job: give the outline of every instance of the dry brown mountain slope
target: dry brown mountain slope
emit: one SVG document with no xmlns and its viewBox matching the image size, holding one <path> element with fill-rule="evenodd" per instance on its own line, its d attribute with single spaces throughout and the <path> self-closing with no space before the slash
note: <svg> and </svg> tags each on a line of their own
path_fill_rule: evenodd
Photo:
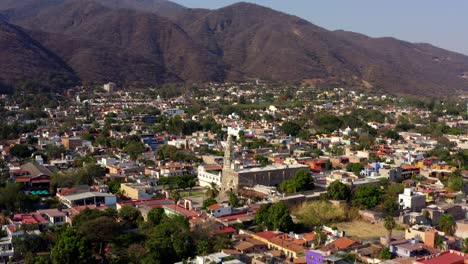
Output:
<svg viewBox="0 0 468 264">
<path fill-rule="evenodd" d="M 63 85 L 62 80 L 69 80 L 75 82 L 78 80 L 71 69 L 57 56 L 45 48 L 38 42 L 32 38 L 25 32 L 16 26 L 12 25 L 0 20 L 0 88 L 3 92 L 8 87 L 29 81 L 36 81 L 54 86 L 57 85 Z"/>
<path fill-rule="evenodd" d="M 129 86 L 148 86 L 171 82 L 197 81 L 202 82 L 214 80 L 221 81 L 223 78 L 222 67 L 216 63 L 217 58 L 206 49 L 198 45 L 178 26 L 165 18 L 152 14 L 126 9 L 113 9 L 100 5 L 94 1 L 76 0 L 42 10 L 37 16 L 17 22 L 33 32 L 45 32 L 49 34 L 33 34 L 52 50 L 64 58 L 85 82 L 99 82 L 107 80 L 112 80 Z"/>
<path fill-rule="evenodd" d="M 254 4 L 240 3 L 216 10 L 188 9 L 164 0 L 27 0 L 21 1 L 5 0 L 0 2 L 0 14 L 11 22 L 23 27 L 45 47 L 62 58 L 79 76 L 84 82 L 96 82 L 113 81 L 132 86 L 156 85 L 166 82 L 194 82 L 240 80 L 255 78 L 280 81 L 293 81 L 305 79 L 314 79 L 333 86 L 360 87 L 393 93 L 433 96 L 442 96 L 468 90 L 468 57 L 424 44 L 416 44 L 389 38 L 372 38 L 351 32 L 326 30 L 302 19 Z"/>
</svg>

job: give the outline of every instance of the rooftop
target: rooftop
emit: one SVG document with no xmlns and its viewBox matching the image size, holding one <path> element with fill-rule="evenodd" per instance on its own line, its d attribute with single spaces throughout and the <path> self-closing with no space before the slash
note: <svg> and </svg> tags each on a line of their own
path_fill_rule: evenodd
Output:
<svg viewBox="0 0 468 264">
<path fill-rule="evenodd" d="M 451 251 L 446 251 L 438 254 L 429 256 L 419 259 L 417 259 L 415 263 L 426 264 L 442 264 L 440 263 L 447 264 L 462 264 L 464 263 L 465 255 L 462 253 L 457 251 L 449 250 Z"/>
<path fill-rule="evenodd" d="M 95 192 L 84 192 L 82 193 L 65 196 L 63 197 L 71 201 L 75 200 L 79 200 L 94 197 L 115 197 L 115 195 L 107 193 Z"/>
</svg>

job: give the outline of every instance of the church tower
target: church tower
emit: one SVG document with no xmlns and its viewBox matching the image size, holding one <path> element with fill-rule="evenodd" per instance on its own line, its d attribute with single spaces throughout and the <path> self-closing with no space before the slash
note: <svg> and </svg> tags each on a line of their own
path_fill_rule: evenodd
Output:
<svg viewBox="0 0 468 264">
<path fill-rule="evenodd" d="M 228 135 L 227 141 L 224 152 L 223 170 L 231 169 L 232 157 L 233 148 L 232 143 L 232 135 Z"/>
<path fill-rule="evenodd" d="M 233 143 L 232 136 L 229 134 L 225 148 L 224 159 L 222 172 L 221 185 L 222 183 L 221 190 L 221 194 L 224 198 L 227 197 L 229 192 L 237 192 L 238 188 L 238 183 L 239 181 L 237 172 L 233 168 L 232 164 L 233 160 Z"/>
</svg>

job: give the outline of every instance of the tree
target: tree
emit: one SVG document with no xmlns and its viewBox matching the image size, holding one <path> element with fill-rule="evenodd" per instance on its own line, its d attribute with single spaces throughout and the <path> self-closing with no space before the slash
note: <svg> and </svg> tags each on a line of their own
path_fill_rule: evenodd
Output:
<svg viewBox="0 0 468 264">
<path fill-rule="evenodd" d="M 446 244 L 442 236 L 436 235 L 434 243 L 434 247 L 439 250 L 442 251 L 446 250 Z"/>
<path fill-rule="evenodd" d="M 168 132 L 174 135 L 181 135 L 184 130 L 185 126 L 185 124 L 183 120 L 178 116 L 177 116 L 173 118 L 171 118 L 168 122 Z"/>
<path fill-rule="evenodd" d="M 364 165 L 360 163 L 350 163 L 346 166 L 346 170 L 350 172 L 353 172 L 354 174 L 359 176 L 361 171 L 364 169 Z"/>
<path fill-rule="evenodd" d="M 205 199 L 203 202 L 203 208 L 205 208 L 205 209 L 209 206 L 217 203 L 217 201 L 213 198 L 210 197 L 210 198 Z"/>
<path fill-rule="evenodd" d="M 171 197 L 174 201 L 174 207 L 176 211 L 177 209 L 177 204 L 181 197 L 180 193 L 178 192 L 180 191 L 174 190 L 173 190 L 170 195 Z"/>
<path fill-rule="evenodd" d="M 191 237 L 190 236 L 190 229 L 188 221 L 182 216 L 175 215 L 166 218 L 149 233 L 147 242 L 146 243 L 146 248 L 149 253 L 145 259 L 146 263 L 174 263 L 189 256 L 193 246 Z"/>
<path fill-rule="evenodd" d="M 26 196 L 21 190 L 21 185 L 14 183 L 7 183 L 4 188 L 0 188 L 0 209 L 10 211 L 8 212 L 15 211 L 19 211 L 23 210 L 32 209 L 32 203 L 33 201 L 31 196 Z"/>
<path fill-rule="evenodd" d="M 122 225 L 126 228 L 133 228 L 137 227 L 137 223 L 142 220 L 141 212 L 136 208 L 132 206 L 123 206 L 120 210 L 118 214 L 119 217 L 122 221 Z"/>
<path fill-rule="evenodd" d="M 54 145 L 47 145 L 45 148 L 45 154 L 49 160 L 61 158 L 62 154 L 65 154 L 66 152 L 65 148 L 62 146 L 59 147 Z"/>
<path fill-rule="evenodd" d="M 468 253 L 468 238 L 464 238 L 461 243 L 461 252 L 466 253 Z"/>
<path fill-rule="evenodd" d="M 387 231 L 386 244 L 388 246 L 391 240 L 391 238 L 392 230 L 396 227 L 396 223 L 393 217 L 389 215 L 387 217 L 386 215 L 384 222 L 384 226 Z"/>
<path fill-rule="evenodd" d="M 368 209 L 372 208 L 376 206 L 380 203 L 382 196 L 382 191 L 376 187 L 369 185 L 365 185 L 367 186 L 360 186 L 356 189 L 352 202 L 354 206 L 357 206 L 363 208 Z"/>
<path fill-rule="evenodd" d="M 455 233 L 456 229 L 456 223 L 451 215 L 447 214 L 443 214 L 439 219 L 438 225 L 439 229 L 445 233 L 447 235 L 452 235 Z"/>
<path fill-rule="evenodd" d="M 162 221 L 166 216 L 164 209 L 159 207 L 155 207 L 157 208 L 153 208 L 148 212 L 147 216 L 147 220 L 151 225 L 155 226 L 161 223 Z"/>
<path fill-rule="evenodd" d="M 197 186 L 196 185 L 196 182 L 194 177 L 190 177 L 192 178 L 187 181 L 187 186 L 189 189 L 189 194 L 191 194 L 193 187 Z"/>
<path fill-rule="evenodd" d="M 301 129 L 301 127 L 296 123 L 291 121 L 287 121 L 282 124 L 281 129 L 286 135 L 296 136 L 299 132 Z"/>
<path fill-rule="evenodd" d="M 448 186 L 451 190 L 456 191 L 462 191 L 464 187 L 464 181 L 463 177 L 454 173 L 452 174 L 450 174 L 448 180 Z"/>
<path fill-rule="evenodd" d="M 130 141 L 122 150 L 123 152 L 128 154 L 132 160 L 136 160 L 140 154 L 141 155 L 145 150 L 143 144 L 140 142 Z"/>
<path fill-rule="evenodd" d="M 350 197 L 350 188 L 346 185 L 337 180 L 336 180 L 330 184 L 327 188 L 327 195 L 329 199 L 336 200 L 348 200 Z"/>
<path fill-rule="evenodd" d="M 3 186 L 7 181 L 10 177 L 9 169 L 8 165 L 6 161 L 2 159 L 0 159 L 0 185 Z"/>
<path fill-rule="evenodd" d="M 229 205 L 232 207 L 236 207 L 240 206 L 240 201 L 238 197 L 234 192 L 230 192 L 229 195 Z"/>
<path fill-rule="evenodd" d="M 102 216 L 84 223 L 80 227 L 79 225 L 78 231 L 89 241 L 97 244 L 98 246 L 97 250 L 98 254 L 103 255 L 103 249 L 104 243 L 109 243 L 114 239 L 115 235 L 120 232 L 120 227 L 114 218 L 106 216 Z"/>
<path fill-rule="evenodd" d="M 283 181 L 280 185 L 279 189 L 284 192 L 289 193 L 299 192 L 307 190 L 310 190 L 314 188 L 314 184 L 313 179 L 308 171 L 304 170 L 299 170 L 295 175 L 293 179 Z"/>
<path fill-rule="evenodd" d="M 106 181 L 106 185 L 109 187 L 109 191 L 114 194 L 118 193 L 120 190 L 121 183 L 122 183 L 125 181 L 121 179 L 116 179 L 118 180 L 114 180 Z"/>
<path fill-rule="evenodd" d="M 110 217 L 117 217 L 118 214 L 116 210 L 114 209 L 109 208 L 104 211 L 99 210 L 95 209 L 86 208 L 82 210 L 81 210 L 79 214 L 74 217 L 72 222 L 73 226 L 78 228 L 82 225 L 89 221 L 105 216 Z"/>
<path fill-rule="evenodd" d="M 90 263 L 94 263 L 97 261 L 92 256 L 92 252 L 86 240 L 76 232 L 76 230 L 68 226 L 65 230 L 59 233 L 57 242 L 55 246 L 51 251 L 50 258 L 53 264 L 59 264 L 66 263 L 73 264 Z"/>
<path fill-rule="evenodd" d="M 392 253 L 390 251 L 389 247 L 387 246 L 385 247 L 384 247 L 380 250 L 378 256 L 379 254 L 379 258 L 386 260 L 391 259 L 392 257 Z"/>
<path fill-rule="evenodd" d="M 37 258 L 37 253 L 50 250 L 48 249 L 49 242 L 45 236 L 32 235 L 25 233 L 21 236 L 13 238 L 13 246 L 15 250 L 15 256 L 24 258 L 26 263 L 33 263 L 33 259 Z M 5 231 L 5 236 L 7 235 Z"/>
<path fill-rule="evenodd" d="M 315 248 L 318 248 L 322 246 L 325 242 L 328 236 L 327 235 L 324 231 L 323 233 L 323 227 L 322 225 L 318 225 L 317 227 L 316 225 L 315 232 L 316 234 L 313 241 L 314 243 Z"/>
<path fill-rule="evenodd" d="M 385 130 L 384 136 L 388 138 L 396 140 L 400 139 L 400 135 L 396 131 L 392 130 L 387 130 L 386 132 Z"/>
<path fill-rule="evenodd" d="M 257 212 L 255 219 L 257 224 L 260 224 L 267 228 L 271 230 L 279 230 L 285 232 L 292 230 L 294 226 L 294 224 L 290 215 L 288 206 L 282 202 L 279 202 L 272 205 L 268 204 L 261 206 Z"/>
<path fill-rule="evenodd" d="M 26 145 L 18 144 L 11 147 L 10 151 L 10 155 L 23 159 L 31 156 L 34 151 L 31 147 L 30 147 Z"/>
<path fill-rule="evenodd" d="M 207 190 L 206 195 L 210 198 L 214 199 L 218 196 L 220 191 L 219 190 L 217 185 L 215 184 L 217 183 L 211 182 L 210 184 L 210 188 Z"/>
</svg>

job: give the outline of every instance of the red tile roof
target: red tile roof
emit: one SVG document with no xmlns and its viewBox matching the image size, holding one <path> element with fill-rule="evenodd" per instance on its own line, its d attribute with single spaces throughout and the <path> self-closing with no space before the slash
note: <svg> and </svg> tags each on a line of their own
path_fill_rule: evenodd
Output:
<svg viewBox="0 0 468 264">
<path fill-rule="evenodd" d="M 447 251 L 442 253 L 438 255 L 429 256 L 421 259 L 416 260 L 416 263 L 425 264 L 463 264 L 464 262 L 464 258 L 465 258 L 464 254 L 457 251 L 454 251 L 450 250 L 452 251 Z"/>
<path fill-rule="evenodd" d="M 332 249 L 334 248 L 340 250 L 346 249 L 355 245 L 359 243 L 360 242 L 350 239 L 351 238 L 341 237 L 343 238 L 339 238 L 331 243 L 325 246 L 324 248 L 328 249 Z"/>
<path fill-rule="evenodd" d="M 218 219 L 227 221 L 231 221 L 244 218 L 245 217 L 250 216 L 250 214 L 246 213 L 242 214 L 240 214 L 230 215 L 226 216 L 218 217 Z"/>
<path fill-rule="evenodd" d="M 255 235 L 262 238 L 269 240 L 270 239 L 277 236 L 279 236 L 283 233 L 276 233 L 272 231 L 264 231 L 262 232 L 256 233 Z"/>
<path fill-rule="evenodd" d="M 224 234 L 237 233 L 237 230 L 235 228 L 231 227 L 227 227 L 225 228 L 224 228 L 220 230 L 217 230 L 213 233 L 218 234 Z"/>
<path fill-rule="evenodd" d="M 207 209 L 211 211 L 221 208 L 223 207 L 219 204 L 214 204 L 207 207 Z"/>
</svg>

